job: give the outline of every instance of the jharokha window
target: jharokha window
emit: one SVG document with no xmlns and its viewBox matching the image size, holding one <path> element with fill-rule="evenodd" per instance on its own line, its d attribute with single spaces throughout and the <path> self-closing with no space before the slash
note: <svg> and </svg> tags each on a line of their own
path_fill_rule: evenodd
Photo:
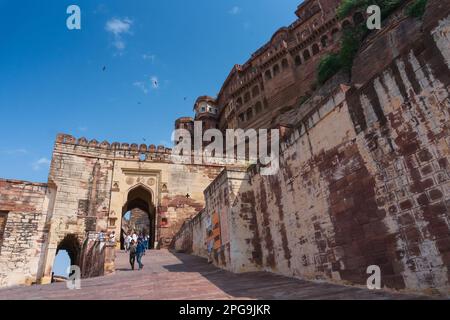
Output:
<svg viewBox="0 0 450 320">
<path fill-rule="evenodd" d="M 259 95 L 260 91 L 258 86 L 257 84 L 254 88 L 253 86 L 252 94 L 253 98 Z"/>
<path fill-rule="evenodd" d="M 3 243 L 4 235 L 7 219 L 8 212 L 2 211 L 0 211 L 0 251 L 1 253 L 1 248 Z"/>
<path fill-rule="evenodd" d="M 251 92 L 246 92 L 244 96 L 244 103 L 245 103 L 249 102 L 251 98 L 250 93 Z"/>
<path fill-rule="evenodd" d="M 320 50 L 318 45 L 317 44 L 313 44 L 312 48 L 312 52 L 313 54 L 314 55 L 318 54 Z"/>
<path fill-rule="evenodd" d="M 278 64 L 276 64 L 273 68 L 273 75 L 275 76 L 279 74 L 280 72 L 280 68 Z"/>
</svg>

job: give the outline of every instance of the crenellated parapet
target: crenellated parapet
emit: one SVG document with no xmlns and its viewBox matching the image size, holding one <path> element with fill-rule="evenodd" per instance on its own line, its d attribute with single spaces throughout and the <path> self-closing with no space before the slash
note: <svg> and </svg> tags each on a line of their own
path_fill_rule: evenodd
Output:
<svg viewBox="0 0 450 320">
<path fill-rule="evenodd" d="M 78 138 L 78 139 L 71 135 L 65 134 L 58 134 L 55 145 L 55 148 L 54 152 L 78 155 L 83 156 L 110 159 L 119 159 L 137 161 L 171 162 L 171 157 L 172 149 L 161 145 L 157 146 L 152 144 L 152 145 L 129 143 L 123 143 L 115 142 L 111 143 L 107 141 L 100 142 L 94 139 L 89 140 L 84 137 Z"/>
<path fill-rule="evenodd" d="M 100 142 L 94 139 L 89 140 L 84 137 L 78 138 L 78 139 L 71 135 L 67 134 L 58 134 L 56 142 L 57 144 L 66 145 L 78 146 L 82 147 L 112 151 L 124 151 L 142 153 L 151 153 L 170 154 L 172 150 L 171 148 L 168 148 L 163 145 L 151 145 L 141 144 L 139 145 L 135 143 L 130 144 L 128 143 L 122 143 L 116 142 L 110 143 L 107 141 Z"/>
</svg>

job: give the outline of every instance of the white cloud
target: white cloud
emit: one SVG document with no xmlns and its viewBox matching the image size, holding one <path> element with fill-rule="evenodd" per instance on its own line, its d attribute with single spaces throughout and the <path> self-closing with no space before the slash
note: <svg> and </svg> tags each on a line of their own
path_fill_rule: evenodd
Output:
<svg viewBox="0 0 450 320">
<path fill-rule="evenodd" d="M 51 162 L 50 160 L 44 157 L 43 157 L 33 163 L 32 166 L 33 170 L 37 171 L 41 169 L 41 168 L 45 166 L 49 166 Z"/>
<path fill-rule="evenodd" d="M 117 50 L 122 51 L 125 49 L 126 45 L 125 41 L 123 39 L 123 34 L 131 34 L 131 27 L 133 23 L 132 19 L 126 18 L 122 19 L 116 18 L 112 18 L 106 22 L 105 30 L 113 35 L 114 39 L 112 44 Z"/>
<path fill-rule="evenodd" d="M 4 150 L 0 152 L 0 153 L 8 155 L 24 155 L 28 153 L 29 152 L 25 149 L 21 148 L 22 149 L 18 149 Z"/>
<path fill-rule="evenodd" d="M 157 55 L 151 54 L 143 54 L 142 57 L 144 60 L 149 60 L 153 63 L 155 62 L 156 56 Z"/>
<path fill-rule="evenodd" d="M 130 31 L 131 26 L 133 22 L 130 19 L 126 18 L 122 19 L 114 18 L 107 21 L 105 28 L 107 31 L 112 33 L 116 36 L 120 36 L 123 33 L 129 33 Z"/>
<path fill-rule="evenodd" d="M 88 131 L 88 128 L 84 126 L 81 126 L 77 128 L 79 130 L 77 131 L 84 132 Z"/>
<path fill-rule="evenodd" d="M 133 85 L 140 89 L 146 94 L 148 93 L 148 89 L 146 88 L 145 83 L 140 81 L 137 81 L 133 83 Z"/>
<path fill-rule="evenodd" d="M 114 47 L 120 51 L 125 49 L 125 43 L 124 41 L 120 39 L 117 39 L 112 43 Z"/>
<path fill-rule="evenodd" d="M 242 11 L 242 9 L 240 7 L 236 6 L 234 6 L 234 7 L 230 9 L 229 14 L 234 15 L 240 14 Z"/>
</svg>

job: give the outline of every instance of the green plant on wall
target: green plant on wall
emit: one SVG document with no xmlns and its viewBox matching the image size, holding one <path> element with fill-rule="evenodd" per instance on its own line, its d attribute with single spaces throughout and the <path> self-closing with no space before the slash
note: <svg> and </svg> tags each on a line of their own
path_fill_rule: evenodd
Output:
<svg viewBox="0 0 450 320">
<path fill-rule="evenodd" d="M 364 38 L 368 31 L 364 26 L 358 26 L 360 27 L 355 27 L 344 31 L 341 41 L 341 47 L 339 55 L 342 68 L 346 71 L 350 72 L 353 64 L 353 61 L 361 45 Z"/>
<path fill-rule="evenodd" d="M 408 16 L 416 18 L 420 18 L 424 15 L 427 3 L 427 0 L 415 0 L 411 5 L 407 7 L 406 12 Z"/>
<path fill-rule="evenodd" d="M 317 80 L 319 84 L 323 84 L 324 83 L 341 69 L 341 65 L 340 58 L 338 54 L 329 54 L 321 58 L 318 67 L 317 76 Z"/>
<path fill-rule="evenodd" d="M 320 62 L 317 69 L 317 75 L 318 83 L 322 84 L 342 69 L 343 70 L 350 73 L 351 69 L 353 65 L 353 61 L 364 39 L 370 31 L 369 31 L 364 23 L 347 28 L 343 31 L 343 35 L 341 39 L 341 48 L 338 54 L 333 54 L 325 56 Z M 347 17 L 355 11 L 361 11 L 365 12 L 368 6 L 373 5 L 378 5 L 381 10 L 381 18 L 384 19 L 400 7 L 400 6 L 408 0 L 343 0 L 337 10 L 337 17 L 342 20 Z M 412 13 L 409 15 L 416 16 L 423 15 L 427 0 L 417 0 L 407 9 Z"/>
<path fill-rule="evenodd" d="M 370 4 L 369 5 L 370 0 L 343 0 L 340 5 L 337 9 L 337 17 L 341 20 L 345 18 L 354 10 L 359 8 L 363 8 L 365 10 Z"/>
<path fill-rule="evenodd" d="M 383 19 L 390 15 L 394 11 L 408 0 L 343 0 L 340 5 L 337 9 L 337 17 L 341 20 L 345 18 L 353 11 L 358 9 L 365 12 L 368 6 L 372 5 L 376 5 L 380 6 L 382 19 Z"/>
</svg>

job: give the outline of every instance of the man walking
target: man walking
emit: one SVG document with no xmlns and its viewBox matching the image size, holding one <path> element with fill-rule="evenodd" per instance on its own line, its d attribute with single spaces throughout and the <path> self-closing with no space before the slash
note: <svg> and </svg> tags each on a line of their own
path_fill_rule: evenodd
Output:
<svg viewBox="0 0 450 320">
<path fill-rule="evenodd" d="M 142 263 L 141 259 L 145 252 L 145 247 L 142 238 L 140 238 L 139 237 L 138 242 L 136 249 L 136 253 L 137 261 L 139 266 L 139 270 L 142 270 L 144 266 Z"/>
<path fill-rule="evenodd" d="M 126 234 L 124 238 L 124 246 L 125 252 L 129 252 L 127 251 L 129 250 L 132 239 L 131 235 L 127 234 Z"/>
<path fill-rule="evenodd" d="M 132 270 L 134 270 L 135 261 L 136 257 L 137 248 L 134 241 L 132 240 L 130 244 L 129 251 L 129 260 Z"/>
<path fill-rule="evenodd" d="M 213 248 L 213 240 L 209 240 L 209 242 L 207 239 L 206 243 L 208 255 L 208 264 L 212 264 L 213 262 L 212 254 Z"/>
</svg>

